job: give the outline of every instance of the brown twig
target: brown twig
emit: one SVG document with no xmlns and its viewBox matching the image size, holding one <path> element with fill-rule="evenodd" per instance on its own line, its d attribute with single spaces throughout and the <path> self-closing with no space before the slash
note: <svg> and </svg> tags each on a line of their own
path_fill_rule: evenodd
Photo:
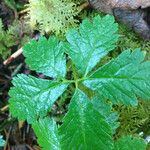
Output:
<svg viewBox="0 0 150 150">
<path fill-rule="evenodd" d="M 18 12 L 19 15 L 27 13 L 29 10 L 27 8 Z"/>
<path fill-rule="evenodd" d="M 33 147 L 34 150 L 41 150 L 41 148 L 39 146 L 35 145 Z"/>
<path fill-rule="evenodd" d="M 23 50 L 21 47 L 19 50 L 18 50 L 14 53 L 7 59 L 2 63 L 5 65 L 6 65 L 10 63 L 15 59 L 22 54 Z"/>
<path fill-rule="evenodd" d="M 30 150 L 34 150 L 31 146 L 27 144 L 26 147 Z"/>
<path fill-rule="evenodd" d="M 8 110 L 8 105 L 4 106 L 4 107 L 0 109 L 1 112 L 5 112 L 4 111 Z"/>
<path fill-rule="evenodd" d="M 89 7 L 89 3 L 87 2 L 85 2 L 79 6 L 80 10 L 81 11 L 86 8 Z"/>
<path fill-rule="evenodd" d="M 7 146 L 10 134 L 12 127 L 10 127 L 8 133 L 7 133 L 5 129 L 4 131 L 6 135 L 6 140 L 4 148 L 4 150 L 7 150 Z"/>
</svg>

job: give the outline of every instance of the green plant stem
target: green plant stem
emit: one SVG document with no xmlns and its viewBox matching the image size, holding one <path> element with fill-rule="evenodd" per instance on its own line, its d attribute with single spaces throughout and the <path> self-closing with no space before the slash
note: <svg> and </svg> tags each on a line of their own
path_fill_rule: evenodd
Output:
<svg viewBox="0 0 150 150">
<path fill-rule="evenodd" d="M 77 72 L 76 72 L 74 64 L 72 62 L 72 66 L 73 76 L 75 83 L 76 88 L 78 88 L 78 81 Z"/>
<path fill-rule="evenodd" d="M 77 84 L 78 86 L 78 82 L 81 82 L 87 79 L 88 78 L 82 77 L 84 78 L 79 78 L 78 80 L 78 78 L 74 80 L 70 80 L 64 79 L 61 81 L 64 83 L 75 83 L 75 86 Z"/>
<path fill-rule="evenodd" d="M 78 87 L 78 83 L 83 81 L 87 79 L 87 77 L 85 76 L 81 78 L 78 78 L 78 74 L 74 65 L 72 64 L 73 78 L 75 79 L 71 81 L 74 82 L 76 87 L 77 89 Z"/>
</svg>

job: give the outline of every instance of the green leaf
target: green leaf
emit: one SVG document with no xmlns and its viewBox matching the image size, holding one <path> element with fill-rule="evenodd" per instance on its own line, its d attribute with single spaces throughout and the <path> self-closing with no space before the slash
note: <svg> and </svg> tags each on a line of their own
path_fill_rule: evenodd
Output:
<svg viewBox="0 0 150 150">
<path fill-rule="evenodd" d="M 3 141 L 3 136 L 0 135 L 0 147 L 3 147 L 5 143 L 4 139 Z"/>
<path fill-rule="evenodd" d="M 42 150 L 60 150 L 60 145 L 57 127 L 55 121 L 49 118 L 44 118 L 46 119 L 39 119 L 39 121 L 38 122 L 34 122 L 32 126 L 36 135 L 37 136 L 39 145 L 42 147 Z"/>
<path fill-rule="evenodd" d="M 37 43 L 35 40 L 33 40 L 24 46 L 23 51 L 24 49 L 24 55 L 26 58 L 26 62 L 29 66 L 31 70 L 34 70 L 38 72 L 54 78 L 57 77 L 57 78 L 61 78 L 65 77 L 66 71 L 66 62 L 63 50 L 62 49 L 62 43 L 58 41 L 55 37 L 51 37 L 47 40 L 45 37 L 41 37 Z"/>
<path fill-rule="evenodd" d="M 113 131 L 114 134 L 116 130 L 119 126 L 119 122 L 117 122 L 117 121 L 119 117 L 118 113 L 117 112 L 113 112 L 112 109 L 112 105 L 108 103 L 99 97 L 98 94 L 91 100 L 91 101 L 94 107 L 97 111 L 99 111 L 100 114 L 104 116 L 107 122 L 111 127 Z"/>
<path fill-rule="evenodd" d="M 92 149 L 97 149 L 110 150 L 113 146 L 112 136 L 112 132 L 110 127 L 105 120 L 105 119 L 93 106 L 89 99 L 83 92 L 78 89 L 77 88 L 69 106 L 69 110 L 67 114 L 64 118 L 64 121 L 62 125 L 59 129 L 59 133 L 61 137 L 61 141 L 62 149 L 68 150 L 73 149 L 85 149 L 83 150 Z"/>
<path fill-rule="evenodd" d="M 94 66 L 98 63 L 100 59 L 104 57 L 107 53 L 115 48 L 115 44 L 118 39 L 118 34 L 115 33 L 118 29 L 118 25 L 114 22 L 114 18 L 108 15 L 102 18 L 99 16 L 95 17 L 91 23 L 88 19 L 87 19 L 83 21 L 81 25 L 80 24 L 79 32 L 75 29 L 70 30 L 67 34 L 66 37 L 69 43 L 70 44 L 66 44 L 66 53 L 68 53 L 74 63 L 81 74 L 86 76 L 88 72 L 92 70 Z"/>
<path fill-rule="evenodd" d="M 9 92 L 10 98 L 9 103 L 10 103 L 9 107 L 11 112 L 14 117 L 18 117 L 21 120 L 26 120 L 26 118 L 28 122 L 31 123 L 41 116 L 41 117 L 46 116 L 47 113 L 51 108 L 53 104 L 64 91 L 67 88 L 68 84 L 63 84 L 60 82 L 47 80 L 41 79 L 36 78 L 32 76 L 28 76 L 23 74 L 21 74 L 19 75 L 13 79 L 13 83 L 14 87 L 11 88 Z"/>
<path fill-rule="evenodd" d="M 115 142 L 115 146 L 114 150 L 146 150 L 146 144 L 144 140 L 140 138 L 129 136 L 124 136 L 122 137 Z"/>
<path fill-rule="evenodd" d="M 102 97 L 106 99 L 110 99 L 113 103 L 121 103 L 126 104 L 137 105 L 137 100 L 136 95 L 137 95 L 145 99 L 150 99 L 150 70 L 150 62 L 143 62 L 145 55 L 143 52 L 138 49 L 132 52 L 129 50 L 124 51 L 122 54 L 115 59 L 111 61 L 93 73 L 88 79 L 84 81 L 84 84 L 88 87 L 99 92 Z"/>
</svg>

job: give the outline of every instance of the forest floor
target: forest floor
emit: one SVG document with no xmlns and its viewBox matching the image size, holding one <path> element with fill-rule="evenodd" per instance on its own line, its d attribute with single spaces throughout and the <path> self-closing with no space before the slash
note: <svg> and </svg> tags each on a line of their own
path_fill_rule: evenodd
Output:
<svg viewBox="0 0 150 150">
<path fill-rule="evenodd" d="M 9 58 L 10 56 L 22 47 L 22 42 L 32 38 L 38 38 L 40 32 L 36 31 L 31 32 L 24 30 L 24 26 L 23 21 L 25 12 L 22 11 L 22 9 L 27 2 L 27 0 L 18 0 L 17 3 L 18 4 L 17 9 L 15 9 L 2 1 L 0 1 L 0 17 L 2 20 L 5 29 L 6 31 L 16 18 L 22 23 L 22 28 L 18 29 L 19 38 L 15 39 L 16 41 L 16 45 L 9 47 L 9 55 L 6 57 L 0 57 L 0 134 L 2 134 L 6 142 L 5 146 L 1 149 L 8 150 L 41 150 L 37 143 L 36 137 L 30 125 L 25 122 L 17 121 L 17 119 L 11 117 L 9 111 L 8 102 L 9 98 L 8 93 L 12 85 L 11 81 L 14 76 L 19 73 L 29 74 L 34 76 L 41 77 L 41 75 L 33 71 L 29 70 L 28 66 L 25 64 L 23 55 L 19 51 L 19 55 L 16 56 L 16 58 Z M 123 133 L 129 132 L 133 133 L 140 133 L 141 131 L 145 133 L 145 137 L 150 134 L 150 108 L 146 107 L 150 104 L 150 102 L 140 102 L 140 105 L 136 108 L 129 108 L 125 107 L 113 108 L 119 110 L 120 114 L 120 119 L 122 126 L 118 131 L 118 136 Z M 129 29 L 123 28 L 125 27 L 121 25 L 120 29 L 120 33 L 122 36 L 119 42 L 118 41 L 118 46 L 117 51 L 111 54 L 110 57 L 112 57 L 118 54 L 124 49 L 128 47 L 134 48 L 143 46 L 143 49 L 147 51 L 147 59 L 150 59 L 150 42 L 146 42 L 141 39 L 134 33 Z M 88 10 L 84 11 L 82 15 L 80 13 L 80 17 L 82 20 L 81 16 L 92 17 L 94 13 L 96 14 L 99 12 L 95 12 L 89 8 Z M 128 121 L 124 120 L 125 117 Z"/>
</svg>

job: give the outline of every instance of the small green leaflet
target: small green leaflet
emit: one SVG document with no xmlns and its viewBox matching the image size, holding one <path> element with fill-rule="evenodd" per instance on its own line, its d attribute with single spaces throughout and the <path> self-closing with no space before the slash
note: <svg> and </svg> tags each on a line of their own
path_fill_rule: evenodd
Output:
<svg viewBox="0 0 150 150">
<path fill-rule="evenodd" d="M 36 135 L 38 138 L 38 142 L 39 144 L 42 148 L 42 150 L 61 150 L 60 145 L 57 127 L 55 121 L 51 119 L 47 118 L 43 119 L 39 119 L 39 121 L 38 122 L 34 122 L 32 126 L 34 130 Z"/>
<path fill-rule="evenodd" d="M 61 141 L 62 149 L 69 150 L 74 149 L 76 150 L 81 149 L 86 150 L 90 149 L 103 150 L 108 150 L 112 149 L 113 145 L 112 136 L 112 132 L 110 127 L 103 116 L 95 109 L 89 99 L 83 92 L 78 89 L 76 89 L 75 93 L 70 103 L 68 112 L 66 116 L 64 117 L 64 121 L 62 125 L 59 129 L 59 134 L 61 137 Z"/>
<path fill-rule="evenodd" d="M 116 59 L 112 60 L 102 67 L 100 68 L 91 75 L 90 75 L 88 79 L 84 81 L 84 84 L 88 87 L 99 92 L 101 96 L 105 99 L 109 99 L 114 103 L 122 103 L 128 105 L 128 104 L 133 105 L 137 105 L 138 102 L 136 96 L 137 95 L 145 99 L 149 99 L 150 97 L 150 63 L 149 61 L 145 62 L 143 62 L 144 60 L 145 54 L 141 51 L 138 49 L 132 52 L 129 50 L 124 51 L 123 53 L 119 55 Z"/>
<path fill-rule="evenodd" d="M 99 113 L 105 117 L 108 124 L 111 126 L 113 132 L 114 134 L 116 130 L 119 126 L 119 122 L 117 122 L 117 121 L 119 117 L 118 113 L 116 112 L 112 112 L 112 105 L 107 103 L 102 99 L 100 97 L 98 93 L 91 101 L 94 107 L 98 112 L 99 110 Z"/>
<path fill-rule="evenodd" d="M 50 37 L 48 40 L 44 37 L 41 37 L 37 43 L 35 40 L 33 40 L 24 46 L 23 51 L 24 49 L 23 53 L 26 58 L 26 62 L 29 66 L 31 70 L 34 70 L 38 72 L 54 78 L 61 78 L 65 77 L 66 71 L 66 60 L 64 54 L 63 48 L 62 47 L 62 43 L 58 41 L 58 39 L 54 37 Z"/>
<path fill-rule="evenodd" d="M 41 117 L 46 116 L 47 112 L 50 111 L 51 108 L 53 104 L 64 91 L 67 88 L 68 84 L 64 84 L 60 82 L 48 80 L 40 79 L 36 78 L 32 76 L 28 76 L 23 74 L 21 74 L 19 75 L 13 79 L 12 84 L 13 82 L 14 87 L 11 88 L 9 92 L 10 97 L 11 97 L 9 101 L 10 105 L 9 104 L 10 110 L 11 112 L 14 117 L 18 117 L 18 119 L 22 120 L 26 120 L 27 118 L 28 123 L 31 123 L 41 116 Z"/>
<path fill-rule="evenodd" d="M 38 138 L 38 141 L 43 150 L 54 149 L 55 150 L 63 149 L 67 150 L 74 149 L 92 149 L 93 147 L 96 149 L 104 149 L 109 150 L 113 148 L 113 145 L 111 129 L 105 120 L 103 116 L 101 116 L 99 112 L 93 107 L 93 105 L 88 98 L 83 92 L 78 89 L 77 89 L 73 97 L 69 106 L 69 110 L 66 116 L 65 116 L 63 124 L 58 128 L 53 120 L 47 118 L 43 119 L 38 119 L 40 120 L 34 123 L 33 124 L 33 128 Z"/>
<path fill-rule="evenodd" d="M 3 147 L 5 143 L 4 139 L 3 141 L 3 136 L 0 135 L 0 147 Z"/>
<path fill-rule="evenodd" d="M 147 146 L 144 140 L 140 138 L 129 136 L 124 136 L 122 137 L 115 142 L 115 146 L 113 147 L 116 147 L 112 150 L 146 150 L 146 146 Z"/>
<path fill-rule="evenodd" d="M 92 70 L 99 61 L 102 58 L 106 55 L 107 55 L 109 51 L 113 50 L 115 48 L 115 44 L 118 39 L 118 34 L 116 33 L 118 29 L 118 24 L 114 23 L 114 19 L 112 16 L 106 15 L 106 16 L 102 18 L 99 16 L 95 17 L 91 23 L 88 19 L 85 19 L 80 25 L 79 32 L 75 29 L 70 30 L 67 34 L 66 37 L 69 43 L 70 44 L 66 44 L 66 51 L 79 71 L 82 75 L 86 76 L 88 72 Z"/>
</svg>

